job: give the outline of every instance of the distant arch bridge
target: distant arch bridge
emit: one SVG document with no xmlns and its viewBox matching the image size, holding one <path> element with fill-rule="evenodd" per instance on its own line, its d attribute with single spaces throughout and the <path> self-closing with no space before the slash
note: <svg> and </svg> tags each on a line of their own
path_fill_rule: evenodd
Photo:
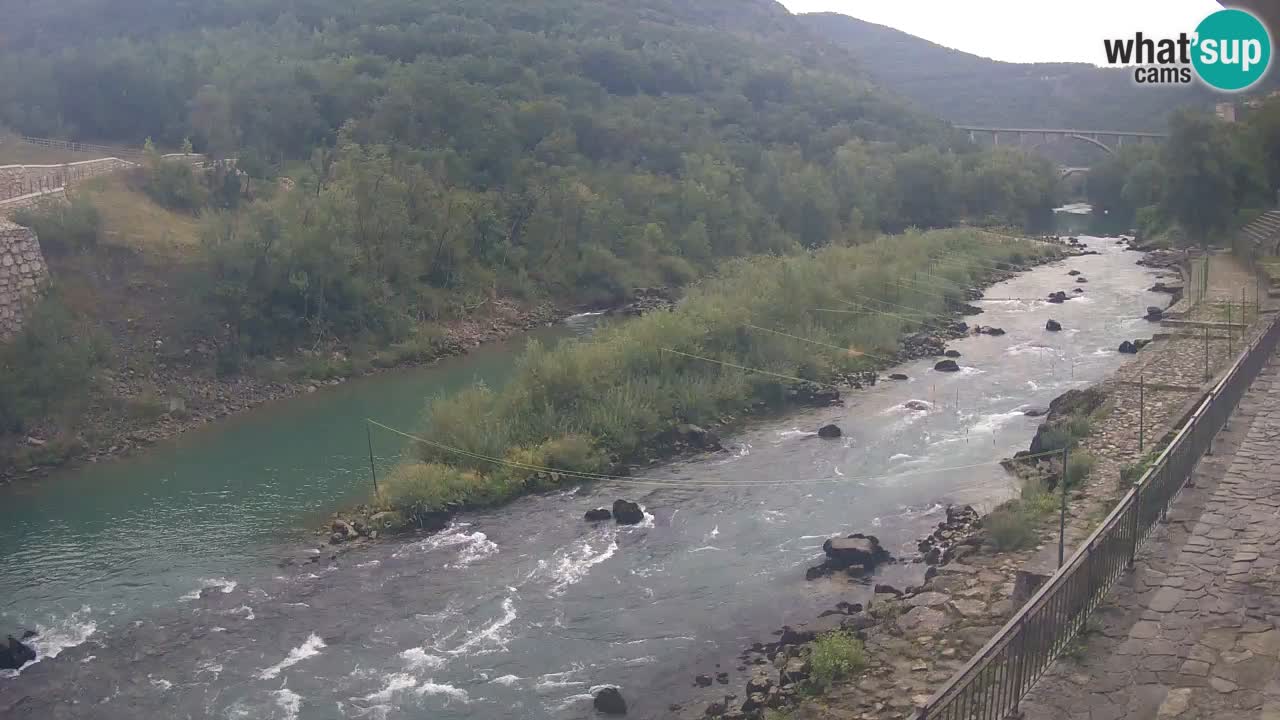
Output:
<svg viewBox="0 0 1280 720">
<path fill-rule="evenodd" d="M 1031 140 L 1036 145 L 1041 145 L 1053 139 L 1070 139 L 1094 145 L 1109 154 L 1114 154 L 1116 150 L 1124 145 L 1126 141 L 1139 144 L 1159 141 L 1167 138 L 1167 134 L 1150 132 L 1097 130 L 1017 128 L 964 126 L 956 125 L 955 129 L 968 132 L 971 142 L 977 142 L 980 136 L 991 135 L 993 145 L 999 145 L 1001 136 L 1010 137 L 1020 146 Z"/>
</svg>

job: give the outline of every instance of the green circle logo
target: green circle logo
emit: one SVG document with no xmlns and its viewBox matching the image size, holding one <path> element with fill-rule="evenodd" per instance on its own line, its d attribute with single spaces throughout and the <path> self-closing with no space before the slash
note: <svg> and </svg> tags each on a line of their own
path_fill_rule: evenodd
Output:
<svg viewBox="0 0 1280 720">
<path fill-rule="evenodd" d="M 1271 40 L 1266 26 L 1249 12 L 1237 9 L 1224 9 L 1207 16 L 1196 29 L 1198 37 L 1192 59 L 1194 67 L 1202 80 L 1215 89 L 1226 91 L 1244 90 L 1259 81 L 1267 71 L 1271 57 Z"/>
</svg>

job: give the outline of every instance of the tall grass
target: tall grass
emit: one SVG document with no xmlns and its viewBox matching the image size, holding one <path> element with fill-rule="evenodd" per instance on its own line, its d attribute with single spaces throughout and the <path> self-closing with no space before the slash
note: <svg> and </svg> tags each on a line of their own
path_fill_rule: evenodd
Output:
<svg viewBox="0 0 1280 720">
<path fill-rule="evenodd" d="M 948 302 L 963 300 L 964 288 L 981 282 L 999 262 L 1018 264 L 1054 250 L 1029 242 L 992 242 L 976 230 L 949 230 L 891 236 L 855 248 L 835 247 L 791 257 L 758 257 L 731 261 L 715 276 L 695 286 L 674 311 L 656 313 L 602 329 L 591 338 L 563 343 L 552 350 L 533 342 L 519 360 L 513 379 L 500 392 L 480 385 L 429 403 L 425 434 L 431 441 L 472 454 L 468 456 L 435 446 L 421 445 L 416 449 L 417 464 L 454 470 L 463 476 L 420 468 L 402 473 L 418 491 L 397 488 L 398 478 L 389 478 L 383 499 L 398 508 L 427 511 L 492 502 L 545 482 L 530 471 L 518 471 L 482 459 L 544 454 L 548 442 L 567 437 L 584 438 L 604 466 L 633 457 L 679 423 L 707 424 L 760 402 L 775 406 L 784 403 L 792 377 L 824 382 L 841 373 L 882 368 L 898 349 L 901 336 L 921 328 L 910 316 L 945 314 Z M 856 309 L 842 301 L 867 302 L 868 297 L 895 304 L 900 316 Z M 915 276 L 937 290 L 929 293 L 908 291 L 892 283 Z M 774 329 L 822 343 L 818 345 L 753 329 L 749 325 Z M 749 372 L 686 356 L 692 355 L 772 373 Z M 435 477 L 452 491 L 437 494 L 423 477 Z M 561 468 L 550 462 L 527 464 Z"/>
</svg>

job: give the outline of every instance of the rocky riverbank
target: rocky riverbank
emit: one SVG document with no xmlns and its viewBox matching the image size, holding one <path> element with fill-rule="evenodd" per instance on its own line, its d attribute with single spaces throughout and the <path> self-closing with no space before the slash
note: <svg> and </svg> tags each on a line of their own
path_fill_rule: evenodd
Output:
<svg viewBox="0 0 1280 720">
<path fill-rule="evenodd" d="M 559 321 L 569 314 L 548 304 L 528 308 L 496 300 L 483 315 L 445 324 L 442 335 L 431 344 L 429 352 L 400 355 L 378 352 L 365 359 L 334 351 L 323 357 L 313 352 L 300 352 L 295 358 L 276 360 L 269 369 L 222 376 L 209 370 L 206 359 L 214 350 L 206 345 L 172 353 L 157 340 L 154 348 L 123 352 L 128 358 L 117 368 L 101 372 L 99 395 L 106 398 L 128 398 L 124 401 L 92 399 L 80 430 L 71 437 L 62 436 L 51 426 L 31 428 L 7 448 L 0 448 L 0 485 L 21 479 L 39 477 L 61 467 L 128 455 L 206 424 L 280 400 L 338 385 L 349 379 L 397 369 L 427 365 L 445 358 L 464 354 L 481 345 Z M 317 362 L 332 370 L 331 377 L 305 377 L 307 364 Z"/>
</svg>

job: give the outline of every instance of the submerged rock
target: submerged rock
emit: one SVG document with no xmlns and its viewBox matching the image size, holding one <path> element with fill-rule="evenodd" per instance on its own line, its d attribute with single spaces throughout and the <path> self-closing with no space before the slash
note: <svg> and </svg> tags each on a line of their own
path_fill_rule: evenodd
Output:
<svg viewBox="0 0 1280 720">
<path fill-rule="evenodd" d="M 36 652 L 32 648 L 10 635 L 8 635 L 6 644 L 0 644 L 0 669 L 19 669 L 28 662 L 36 659 Z"/>
<path fill-rule="evenodd" d="M 625 700 L 618 689 L 613 687 L 605 687 L 596 692 L 593 699 L 593 706 L 598 712 L 609 715 L 625 715 L 627 712 L 627 706 Z"/>
<path fill-rule="evenodd" d="M 1048 331 L 1052 331 L 1054 332 L 1063 330 L 1061 324 L 1057 321 L 1053 319 L 1049 319 L 1046 323 L 1045 328 Z"/>
<path fill-rule="evenodd" d="M 606 521 L 612 519 L 612 512 L 607 508 L 596 508 L 587 511 L 584 515 L 584 520 L 593 522 L 600 521 Z"/>
<path fill-rule="evenodd" d="M 901 381 L 909 380 L 909 378 L 906 374 L 900 373 L 893 373 L 888 376 L 890 380 Z"/>
<path fill-rule="evenodd" d="M 644 512 L 637 503 L 621 499 L 618 499 L 613 503 L 612 510 L 613 517 L 618 524 L 632 525 L 641 523 L 644 519 Z"/>
<path fill-rule="evenodd" d="M 903 404 L 904 408 L 915 411 L 927 411 L 931 409 L 931 405 L 925 401 L 912 399 Z"/>
<path fill-rule="evenodd" d="M 948 359 L 936 363 L 934 367 L 935 371 L 944 372 L 958 372 L 960 368 L 954 360 Z"/>
<path fill-rule="evenodd" d="M 1071 276 L 1078 276 L 1082 274 L 1080 270 L 1075 269 L 1071 270 L 1070 270 L 1067 274 Z"/>
<path fill-rule="evenodd" d="M 817 432 L 818 436 L 822 438 L 838 438 L 842 436 L 842 431 L 840 427 L 834 424 L 829 424 L 821 427 Z"/>
<path fill-rule="evenodd" d="M 1086 283 L 1088 282 L 1087 278 L 1083 277 L 1078 277 L 1076 280 L 1077 283 Z"/>
</svg>

